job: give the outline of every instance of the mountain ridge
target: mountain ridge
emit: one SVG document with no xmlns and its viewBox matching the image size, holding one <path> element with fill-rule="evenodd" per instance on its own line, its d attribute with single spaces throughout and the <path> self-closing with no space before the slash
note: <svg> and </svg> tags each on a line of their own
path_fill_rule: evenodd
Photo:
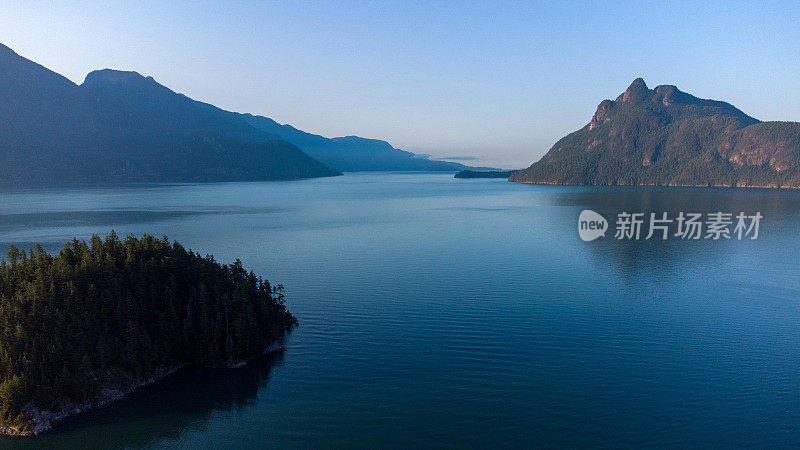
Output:
<svg viewBox="0 0 800 450">
<path fill-rule="evenodd" d="M 119 71 L 111 69 L 103 69 L 90 72 L 81 86 L 90 88 L 117 91 L 128 90 L 126 97 L 141 100 L 141 93 L 148 94 L 155 90 L 181 97 L 186 104 L 190 103 L 214 115 L 219 121 L 223 116 L 241 126 L 241 121 L 249 125 L 237 136 L 246 140 L 282 139 L 295 145 L 304 152 L 328 166 L 340 171 L 386 171 L 401 170 L 444 171 L 453 172 L 468 168 L 464 164 L 445 161 L 434 161 L 394 147 L 384 140 L 363 137 L 352 135 L 331 138 L 301 130 L 289 124 L 281 124 L 269 117 L 248 113 L 241 113 L 225 110 L 209 103 L 192 99 L 186 95 L 175 92 L 159 83 L 150 76 L 145 76 L 133 71 Z"/>
<path fill-rule="evenodd" d="M 602 100 L 588 123 L 580 129 L 562 138 L 538 161 L 527 168 L 511 175 L 510 181 L 544 184 L 605 185 L 735 186 L 746 187 L 800 187 L 800 122 L 760 122 L 727 102 L 699 98 L 681 91 L 673 85 L 662 85 L 650 90 L 642 78 L 638 78 L 614 100 Z"/>
<path fill-rule="evenodd" d="M 135 72 L 106 69 L 89 73 L 83 84 L 78 85 L 41 65 L 22 57 L 6 46 L 0 47 L 0 101 L 5 107 L 0 110 L 0 181 L 8 183 L 56 183 L 123 181 L 235 181 L 282 180 L 337 175 L 341 174 L 304 153 L 294 145 L 252 127 L 242 120 L 223 115 L 208 114 L 194 105 L 191 99 Z"/>
<path fill-rule="evenodd" d="M 232 112 L 191 98 L 157 82 L 153 77 L 128 70 L 101 69 L 89 72 L 80 85 L 0 44 L 0 104 L 7 105 L 0 113 L 0 182 L 62 183 L 109 181 L 226 181 L 278 180 L 340 175 L 341 171 L 390 170 L 415 171 L 419 170 L 456 172 L 468 167 L 463 164 L 430 160 L 396 148 L 386 141 L 350 136 L 330 138 L 306 132 L 262 116 Z"/>
<path fill-rule="evenodd" d="M 394 147 L 387 141 L 350 135 L 346 136 L 330 138 L 300 130 L 288 124 L 281 124 L 268 117 L 246 113 L 241 115 L 248 123 L 260 130 L 274 134 L 296 145 L 312 156 L 332 167 L 345 172 L 352 171 L 364 171 L 413 170 L 454 172 L 468 168 L 464 164 L 445 161 L 434 161 Z"/>
</svg>

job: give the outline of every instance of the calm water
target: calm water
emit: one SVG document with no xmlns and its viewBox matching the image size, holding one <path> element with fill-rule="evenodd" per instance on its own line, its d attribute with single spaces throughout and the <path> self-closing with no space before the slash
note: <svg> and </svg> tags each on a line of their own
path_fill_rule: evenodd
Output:
<svg viewBox="0 0 800 450">
<path fill-rule="evenodd" d="M 53 433 L 26 440 L 0 440 L 1 446 L 25 446 L 340 447 L 584 445 L 599 443 L 611 446 L 729 446 L 800 445 L 800 192 L 763 190 L 555 187 L 520 185 L 498 180 L 456 180 L 445 174 L 350 174 L 342 177 L 294 182 L 132 186 L 123 188 L 1 192 L 0 197 L 0 248 L 39 241 L 54 252 L 71 237 L 109 232 L 164 235 L 227 263 L 239 257 L 248 268 L 286 286 L 289 307 L 302 323 L 288 338 L 286 354 L 236 370 L 184 372 L 112 406 L 65 421 Z M 576 229 L 577 215 L 586 207 L 611 216 L 621 211 L 760 211 L 764 216 L 757 241 L 580 241 Z"/>
</svg>

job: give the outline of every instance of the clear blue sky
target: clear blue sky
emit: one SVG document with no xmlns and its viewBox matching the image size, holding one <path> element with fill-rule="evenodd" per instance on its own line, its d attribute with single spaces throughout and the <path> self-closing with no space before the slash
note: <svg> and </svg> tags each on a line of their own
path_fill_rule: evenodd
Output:
<svg viewBox="0 0 800 450">
<path fill-rule="evenodd" d="M 525 167 L 539 158 L 560 137 L 586 124 L 601 100 L 615 97 L 640 75 L 649 85 L 672 84 L 701 97 L 726 100 L 759 119 L 800 121 L 800 2 L 651 2 L 448 2 L 444 1 L 402 2 L 181 2 L 51 2 L 0 0 L 0 42 L 79 83 L 94 68 L 128 69 L 152 76 L 172 89 L 231 110 L 261 114 L 305 130 L 329 136 L 358 135 L 389 140 L 394 146 L 436 157 L 475 156 L 479 163 L 504 167 Z"/>
</svg>

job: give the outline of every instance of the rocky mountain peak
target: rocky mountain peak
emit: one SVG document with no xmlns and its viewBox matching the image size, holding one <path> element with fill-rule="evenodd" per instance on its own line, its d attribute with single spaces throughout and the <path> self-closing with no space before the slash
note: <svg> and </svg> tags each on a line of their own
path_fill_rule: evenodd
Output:
<svg viewBox="0 0 800 450">
<path fill-rule="evenodd" d="M 148 85 L 154 85 L 159 84 L 151 77 L 146 77 L 134 71 L 125 71 L 109 69 L 91 71 L 86 77 L 83 84 L 84 86 L 101 87 L 126 87 Z"/>
<path fill-rule="evenodd" d="M 638 102 L 647 98 L 651 93 L 644 80 L 641 78 L 636 78 L 621 96 L 617 98 L 617 101 L 626 104 Z"/>
</svg>

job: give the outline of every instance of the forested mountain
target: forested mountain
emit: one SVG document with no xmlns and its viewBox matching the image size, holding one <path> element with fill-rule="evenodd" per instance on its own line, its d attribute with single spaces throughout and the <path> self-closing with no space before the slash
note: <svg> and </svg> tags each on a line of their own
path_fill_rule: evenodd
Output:
<svg viewBox="0 0 800 450">
<path fill-rule="evenodd" d="M 113 233 L 103 240 L 95 235 L 89 244 L 74 239 L 56 257 L 47 254 L 38 245 L 28 253 L 11 248 L 6 262 L 0 264 L 0 434 L 33 434 L 49 429 L 52 421 L 117 399 L 138 386 L 162 377 L 185 366 L 231 366 L 265 354 L 297 322 L 284 306 L 282 289 L 246 271 L 238 260 L 233 265 L 220 265 L 211 256 L 202 257 L 176 244 L 146 235 L 140 239 L 129 237 L 121 242 Z"/>
<path fill-rule="evenodd" d="M 800 187 L 800 122 L 759 122 L 726 102 L 701 99 L 680 91 L 675 86 L 663 85 L 651 90 L 640 77 L 616 100 L 603 100 L 588 125 L 558 141 L 543 158 L 526 169 L 512 174 L 509 180 L 528 183 L 595 185 L 670 185 Z"/>
<path fill-rule="evenodd" d="M 17 54 L 0 43 L 0 132 L 0 182 L 55 182 L 117 180 L 140 181 L 206 181 L 291 179 L 335 175 L 339 174 L 277 136 L 257 130 L 242 119 L 201 107 L 194 101 L 134 72 L 103 70 L 90 73 L 83 84 L 79 85 Z"/>
<path fill-rule="evenodd" d="M 436 161 L 394 148 L 387 141 L 352 136 L 329 138 L 305 132 L 288 125 L 282 125 L 267 117 L 245 114 L 241 115 L 248 123 L 262 131 L 277 135 L 301 148 L 305 152 L 329 166 L 341 171 L 440 171 L 453 172 L 461 170 L 467 167 L 462 164 L 444 161 Z"/>
</svg>

